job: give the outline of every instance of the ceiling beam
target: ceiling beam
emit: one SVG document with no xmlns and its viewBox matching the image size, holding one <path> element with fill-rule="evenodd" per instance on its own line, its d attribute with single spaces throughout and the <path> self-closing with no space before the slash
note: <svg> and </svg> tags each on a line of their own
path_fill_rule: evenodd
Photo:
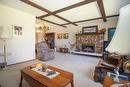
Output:
<svg viewBox="0 0 130 87">
<path fill-rule="evenodd" d="M 62 25 L 48 20 L 42 19 L 38 17 L 35 18 L 42 20 L 43 21 L 45 21 L 52 24 L 60 26 L 66 28 L 67 26 Z"/>
<path fill-rule="evenodd" d="M 97 17 L 99 18 L 96 18 L 84 20 L 74 22 L 74 23 L 78 23 L 90 21 L 95 20 L 102 19 L 102 17 Z M 106 18 L 116 17 L 120 15 L 118 14 L 116 15 L 106 16 Z M 64 23 L 66 24 L 61 24 L 64 25 L 68 25 L 70 23 Z"/>
<path fill-rule="evenodd" d="M 35 3 L 28 0 L 19 0 L 21 1 L 36 8 L 48 13 L 49 14 L 53 13 L 52 12 L 45 8 L 40 6 Z M 54 16 L 59 18 L 65 21 L 70 23 L 71 24 L 76 25 L 74 26 L 78 26 L 78 25 L 62 17 L 58 15 L 54 14 Z"/>
<path fill-rule="evenodd" d="M 103 2 L 102 0 L 97 0 L 97 3 L 101 14 L 104 22 L 106 22 L 107 21 L 105 12 Z"/>
<path fill-rule="evenodd" d="M 68 10 L 81 6 L 95 1 L 97 0 L 86 0 L 81 2 L 80 2 L 69 6 L 55 11 L 51 13 L 49 13 L 45 15 L 40 16 L 40 18 L 42 18 L 52 15 L 62 12 Z"/>
</svg>

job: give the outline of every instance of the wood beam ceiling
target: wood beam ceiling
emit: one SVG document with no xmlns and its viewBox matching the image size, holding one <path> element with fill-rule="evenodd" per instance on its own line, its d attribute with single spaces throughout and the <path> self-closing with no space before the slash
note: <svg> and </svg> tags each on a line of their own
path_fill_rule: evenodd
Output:
<svg viewBox="0 0 130 87">
<path fill-rule="evenodd" d="M 103 17 L 100 17 L 96 18 L 84 20 L 74 22 L 74 23 L 78 23 L 90 21 L 94 20 L 103 19 Z M 116 17 L 120 15 L 118 14 L 116 15 L 106 16 L 106 18 Z M 61 24 L 64 25 L 68 25 L 70 23 L 64 23 L 66 24 Z"/>
<path fill-rule="evenodd" d="M 112 17 L 120 16 L 118 15 L 106 16 L 104 7 L 103 2 L 103 0 L 85 0 L 81 2 L 74 4 L 64 8 L 57 10 L 53 12 L 52 12 L 47 9 L 36 4 L 35 3 L 28 0 L 20 0 L 23 2 L 30 5 L 43 11 L 48 13 L 48 14 L 37 17 L 38 18 L 44 21 L 57 25 L 64 27 L 67 27 L 63 25 L 65 25 L 72 24 L 76 26 L 78 26 L 76 23 L 84 22 L 89 21 L 101 19 L 103 19 L 104 22 L 108 21 L 107 20 L 107 18 Z M 55 15 L 58 13 L 72 9 L 83 5 L 88 4 L 92 2 L 95 2 L 93 1 L 97 1 L 98 6 L 102 17 L 95 18 L 91 19 L 78 21 L 74 22 L 72 22 L 58 15 Z M 62 24 L 58 24 L 44 19 L 41 19 L 49 16 L 52 15 L 65 21 L 69 23 Z"/>
<path fill-rule="evenodd" d="M 60 26 L 65 28 L 68 27 L 57 23 L 52 22 L 48 20 L 42 19 L 38 17 L 35 18 L 45 21 L 49 23 L 53 23 L 52 24 Z"/>
<path fill-rule="evenodd" d="M 99 7 L 100 12 L 102 16 L 104 22 L 106 22 L 107 21 L 105 12 L 103 2 L 102 0 L 97 0 L 97 3 Z"/>
<path fill-rule="evenodd" d="M 47 9 L 36 4 L 28 0 L 19 0 L 21 1 L 36 8 L 46 12 L 49 14 L 53 13 Z M 58 15 L 54 14 L 54 16 L 59 18 L 65 21 L 70 23 L 71 24 L 76 25 L 74 26 L 78 26 L 78 25 L 62 17 Z"/>
<path fill-rule="evenodd" d="M 80 2 L 69 6 L 55 11 L 51 13 L 49 13 L 45 15 L 40 16 L 40 18 L 48 17 L 48 16 L 56 14 L 61 12 L 75 8 L 89 3 L 96 1 L 97 0 L 86 0 L 81 2 Z"/>
</svg>

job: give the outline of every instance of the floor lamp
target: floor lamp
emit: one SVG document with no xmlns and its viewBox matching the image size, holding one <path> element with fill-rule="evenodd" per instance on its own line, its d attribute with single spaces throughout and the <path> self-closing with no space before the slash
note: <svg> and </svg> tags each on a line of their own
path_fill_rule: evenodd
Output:
<svg viewBox="0 0 130 87">
<path fill-rule="evenodd" d="M 3 52 L 1 53 L 1 57 L 2 55 L 4 59 L 4 63 L 3 64 L 5 68 L 7 65 L 7 57 L 9 54 L 8 52 L 7 54 L 6 47 L 6 40 L 13 37 L 11 37 L 12 32 L 9 30 L 11 29 L 5 28 L 2 26 L 0 26 L 0 39 L 3 40 Z"/>
</svg>

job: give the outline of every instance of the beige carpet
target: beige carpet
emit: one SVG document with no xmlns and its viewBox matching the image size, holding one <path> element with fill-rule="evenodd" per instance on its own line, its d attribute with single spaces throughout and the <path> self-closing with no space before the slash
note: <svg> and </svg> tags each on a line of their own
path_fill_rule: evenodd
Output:
<svg viewBox="0 0 130 87">
<path fill-rule="evenodd" d="M 103 86 L 99 83 L 94 82 L 93 80 L 94 68 L 97 64 L 100 59 L 100 58 L 93 57 L 87 56 L 78 55 L 74 54 L 64 53 L 56 53 L 55 58 L 54 60 L 44 62 L 37 60 L 35 60 L 33 61 L 20 64 L 14 65 L 8 67 L 8 70 L 2 71 L 0 71 L 0 83 L 2 86 L 3 87 L 18 87 L 20 80 L 20 69 L 21 69 L 26 66 L 37 63 L 43 63 L 54 66 L 58 68 L 66 70 L 74 73 L 74 87 L 101 87 Z M 25 82 L 27 81 L 23 81 L 23 87 L 31 87 Z M 70 84 L 65 87 L 71 87 Z"/>
</svg>

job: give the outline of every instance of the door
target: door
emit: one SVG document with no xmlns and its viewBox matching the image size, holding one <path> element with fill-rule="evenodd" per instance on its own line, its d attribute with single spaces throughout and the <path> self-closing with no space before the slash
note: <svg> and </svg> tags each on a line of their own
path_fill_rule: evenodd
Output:
<svg viewBox="0 0 130 87">
<path fill-rule="evenodd" d="M 54 49 L 55 45 L 55 33 L 45 33 L 45 41 L 46 41 L 48 46 L 50 49 Z"/>
<path fill-rule="evenodd" d="M 108 28 L 108 41 L 110 42 L 112 39 L 115 32 L 116 28 Z"/>
</svg>

